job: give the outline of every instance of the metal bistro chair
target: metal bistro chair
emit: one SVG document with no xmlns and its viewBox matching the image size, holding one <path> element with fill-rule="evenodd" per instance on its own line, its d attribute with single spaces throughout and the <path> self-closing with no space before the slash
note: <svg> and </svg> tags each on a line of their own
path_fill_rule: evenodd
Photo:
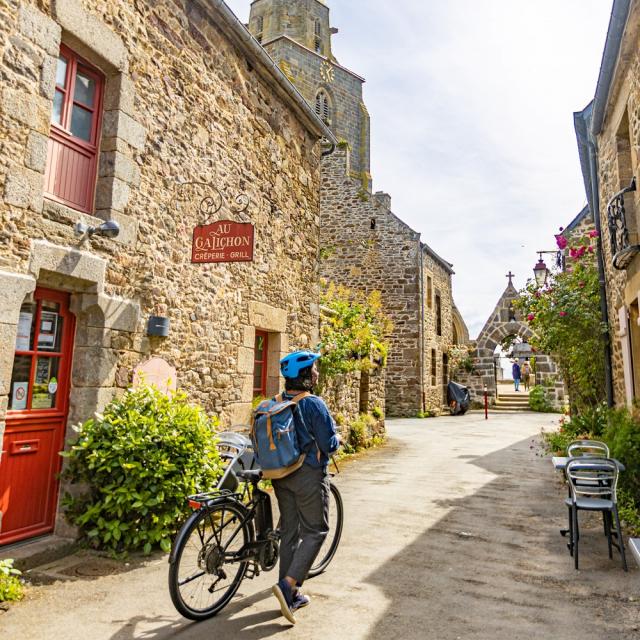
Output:
<svg viewBox="0 0 640 640">
<path fill-rule="evenodd" d="M 579 510 L 603 512 L 605 527 L 605 532 L 608 542 L 609 557 L 613 558 L 612 547 L 616 547 L 620 553 L 624 570 L 628 570 L 617 505 L 617 498 L 616 491 L 619 472 L 617 462 L 609 458 L 588 456 L 570 459 L 567 464 L 566 475 L 570 490 L 570 497 L 565 500 L 569 511 L 570 552 L 574 559 L 575 570 L 579 569 L 579 555 L 578 551 L 579 533 L 578 514 Z M 612 541 L 615 536 L 616 542 Z"/>
<path fill-rule="evenodd" d="M 575 457 L 592 456 L 609 458 L 610 454 L 608 446 L 604 442 L 593 440 L 577 440 L 570 443 L 567 447 L 567 453 L 568 457 Z"/>
</svg>

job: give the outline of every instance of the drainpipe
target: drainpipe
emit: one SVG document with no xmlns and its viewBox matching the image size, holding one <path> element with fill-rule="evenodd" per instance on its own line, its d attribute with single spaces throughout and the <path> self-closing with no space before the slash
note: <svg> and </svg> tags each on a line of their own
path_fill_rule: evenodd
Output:
<svg viewBox="0 0 640 640">
<path fill-rule="evenodd" d="M 590 129 L 587 138 L 587 143 L 589 151 L 589 169 L 591 176 L 591 184 L 593 208 L 593 213 L 596 230 L 598 234 L 597 241 L 598 249 L 597 256 L 600 292 L 601 321 L 609 328 L 609 320 L 607 297 L 607 291 L 606 276 L 604 266 L 599 194 L 599 185 L 597 167 L 597 143 Z M 605 383 L 608 407 L 614 407 L 612 365 L 611 334 L 610 329 L 605 333 Z"/>
</svg>

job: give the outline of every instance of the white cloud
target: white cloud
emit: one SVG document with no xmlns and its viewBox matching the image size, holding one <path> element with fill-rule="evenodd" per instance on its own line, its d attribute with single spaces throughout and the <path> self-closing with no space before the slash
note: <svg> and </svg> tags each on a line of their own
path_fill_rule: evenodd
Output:
<svg viewBox="0 0 640 640">
<path fill-rule="evenodd" d="M 435 2 L 420 0 L 371 0 L 367 2 L 329 0 L 333 25 L 341 29 L 333 41 L 334 53 L 343 65 L 366 77 L 365 97 L 372 119 L 372 170 L 375 188 L 391 193 L 394 212 L 423 235 L 423 240 L 455 265 L 454 295 L 473 335 L 479 331 L 506 285 L 506 271 L 514 270 L 518 287 L 531 276 L 536 250 L 553 248 L 553 233 L 580 212 L 585 200 L 573 129 L 572 112 L 583 108 L 593 98 L 612 2 L 607 0 L 454 0 Z M 246 22 L 249 11 L 249 0 L 231 0 L 227 3 Z"/>
</svg>

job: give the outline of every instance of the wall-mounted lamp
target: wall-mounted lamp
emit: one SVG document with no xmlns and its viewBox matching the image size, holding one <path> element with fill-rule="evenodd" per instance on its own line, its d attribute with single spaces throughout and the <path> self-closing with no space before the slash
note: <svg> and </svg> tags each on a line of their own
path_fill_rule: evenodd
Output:
<svg viewBox="0 0 640 640">
<path fill-rule="evenodd" d="M 154 337 L 168 337 L 170 329 L 170 318 L 159 316 L 150 316 L 147 325 L 147 335 Z"/>
<path fill-rule="evenodd" d="M 110 220 L 103 223 L 97 227 L 85 225 L 84 223 L 78 222 L 74 227 L 74 233 L 78 236 L 88 235 L 90 237 L 94 235 L 110 238 L 114 238 L 118 236 L 120 232 L 120 225 L 114 220 Z"/>
</svg>

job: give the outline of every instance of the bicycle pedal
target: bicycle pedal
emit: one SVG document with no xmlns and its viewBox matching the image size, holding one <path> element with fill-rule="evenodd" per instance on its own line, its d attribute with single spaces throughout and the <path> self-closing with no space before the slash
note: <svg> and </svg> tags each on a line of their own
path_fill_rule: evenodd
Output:
<svg viewBox="0 0 640 640">
<path fill-rule="evenodd" d="M 251 580 L 260 575 L 260 569 L 257 563 L 253 562 L 254 563 L 248 564 L 244 577 Z"/>
</svg>

